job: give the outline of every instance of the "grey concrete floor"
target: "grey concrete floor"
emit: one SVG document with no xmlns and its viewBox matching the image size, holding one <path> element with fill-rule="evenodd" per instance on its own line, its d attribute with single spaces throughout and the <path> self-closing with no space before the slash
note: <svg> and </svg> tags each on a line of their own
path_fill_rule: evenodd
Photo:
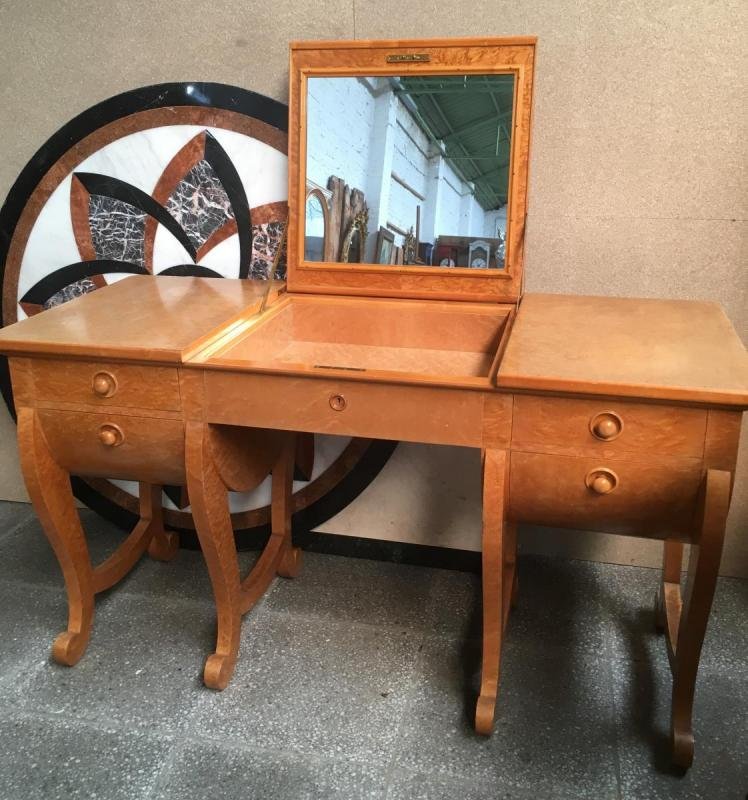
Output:
<svg viewBox="0 0 748 800">
<path fill-rule="evenodd" d="M 652 570 L 530 557 L 520 558 L 520 597 L 508 629 L 496 732 L 487 740 L 471 732 L 470 715 L 479 673 L 479 580 L 462 573 L 306 554 L 301 576 L 294 581 L 278 580 L 262 603 L 245 619 L 240 659 L 231 687 L 218 694 L 203 687 L 201 667 L 213 644 L 214 617 L 206 571 L 198 553 L 182 551 L 170 565 L 143 560 L 130 577 L 98 600 L 94 633 L 87 653 L 74 669 L 51 664 L 48 647 L 67 619 L 59 568 L 28 505 L 0 504 L 0 798 L 131 798 L 243 798 L 486 800 L 500 798 L 698 798 L 742 800 L 748 788 L 748 582 L 721 579 L 703 657 L 695 708 L 696 761 L 685 777 L 669 770 L 667 758 L 670 678 L 663 640 L 653 633 L 652 601 L 658 575 Z M 111 551 L 122 535 L 89 511 L 82 512 L 95 559 Z M 243 554 L 243 568 L 250 567 L 255 555 Z"/>
</svg>

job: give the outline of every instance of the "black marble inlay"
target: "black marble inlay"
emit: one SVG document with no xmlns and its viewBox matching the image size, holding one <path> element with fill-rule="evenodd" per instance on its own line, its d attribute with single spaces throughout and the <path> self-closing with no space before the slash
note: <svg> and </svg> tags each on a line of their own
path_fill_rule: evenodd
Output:
<svg viewBox="0 0 748 800">
<path fill-rule="evenodd" d="M 202 277 L 223 278 L 223 276 L 218 272 L 202 265 L 188 264 L 186 265 L 177 265 L 166 268 L 158 272 L 158 276 L 198 277 Z"/>
<path fill-rule="evenodd" d="M 185 249 L 192 259 L 196 260 L 196 251 L 186 234 L 172 216 L 157 202 L 149 195 L 138 188 L 122 180 L 109 176 L 92 173 L 75 172 L 75 176 L 83 185 L 90 195 L 97 195 L 118 200 L 132 205 L 151 216 L 170 231 Z"/>
<path fill-rule="evenodd" d="M 252 231 L 250 209 L 244 188 L 235 166 L 216 138 L 206 131 L 204 156 L 215 171 L 228 196 L 236 220 L 240 251 L 239 278 L 245 278 L 249 276 L 252 250 Z"/>
<path fill-rule="evenodd" d="M 123 201 L 99 195 L 91 195 L 89 199 L 89 223 L 93 245 L 97 258 L 124 261 L 144 265 L 145 222 L 146 216 L 145 212 Z"/>
<path fill-rule="evenodd" d="M 253 235 L 252 244 L 252 256 L 250 268 L 250 277 L 256 279 L 267 279 L 284 231 L 285 223 L 275 221 L 252 226 Z M 278 264 L 275 275 L 276 279 L 285 280 L 286 272 L 285 243 L 283 244 L 284 249 Z"/>
<path fill-rule="evenodd" d="M 202 246 L 213 233 L 234 217 L 230 199 L 217 174 L 209 162 L 203 159 L 194 166 L 177 185 L 166 203 L 166 208 L 186 233 L 196 250 Z"/>
<path fill-rule="evenodd" d="M 82 295 L 96 290 L 96 286 L 93 281 L 88 278 L 85 278 L 68 285 L 51 296 L 42 306 L 44 310 L 60 305 Z"/>
<path fill-rule="evenodd" d="M 113 260 L 100 259 L 91 261 L 79 262 L 62 267 L 47 275 L 30 288 L 22 298 L 21 302 L 43 305 L 57 293 L 62 291 L 69 286 L 86 278 L 113 273 L 142 274 L 147 274 L 147 270 L 142 266 L 132 263 Z"/>
</svg>

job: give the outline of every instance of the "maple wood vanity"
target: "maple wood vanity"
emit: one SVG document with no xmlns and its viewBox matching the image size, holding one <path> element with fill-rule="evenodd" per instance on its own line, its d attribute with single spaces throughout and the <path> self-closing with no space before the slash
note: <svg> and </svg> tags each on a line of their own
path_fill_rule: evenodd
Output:
<svg viewBox="0 0 748 800">
<path fill-rule="evenodd" d="M 663 539 L 663 580 L 657 602 L 657 624 L 665 633 L 673 675 L 673 760 L 688 767 L 694 754 L 691 715 L 696 672 L 719 567 L 743 411 L 748 405 L 748 357 L 730 323 L 716 303 L 524 294 L 522 279 L 535 39 L 517 38 L 368 42 L 301 42 L 291 46 L 288 259 L 287 290 L 258 281 L 133 277 L 0 331 L 0 351 L 10 355 L 23 471 L 32 501 L 63 568 L 70 607 L 69 628 L 55 641 L 53 656 L 72 665 L 84 652 L 92 623 L 94 594 L 122 578 L 145 550 L 166 560 L 177 544 L 162 526 L 158 486 L 185 484 L 215 594 L 218 619 L 217 647 L 205 666 L 205 684 L 221 689 L 229 682 L 238 655 L 241 620 L 277 574 L 296 576 L 301 556 L 289 537 L 295 432 L 312 432 L 472 447 L 481 450 L 483 465 L 483 661 L 475 725 L 479 733 L 490 734 L 494 720 L 504 628 L 516 594 L 516 524 L 526 522 Z M 141 481 L 141 522 L 107 563 L 91 566 L 69 486 L 69 473 Z M 248 490 L 273 471 L 272 536 L 253 573 L 241 579 L 228 508 L 228 490 Z M 691 544 L 687 581 L 681 591 L 682 544 Z M 368 120 L 368 140 L 355 140 L 360 120 Z M 342 105 L 351 111 L 347 125 L 332 113 Z"/>
</svg>

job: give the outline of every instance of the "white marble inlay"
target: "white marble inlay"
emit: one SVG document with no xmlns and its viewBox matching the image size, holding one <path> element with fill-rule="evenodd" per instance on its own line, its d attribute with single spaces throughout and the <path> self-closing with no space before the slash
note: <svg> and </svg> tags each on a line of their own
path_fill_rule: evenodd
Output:
<svg viewBox="0 0 748 800">
<path fill-rule="evenodd" d="M 238 278 L 239 274 L 240 249 L 238 235 L 234 234 L 218 244 L 209 251 L 199 262 L 201 265 L 214 270 L 226 278 Z"/>
<path fill-rule="evenodd" d="M 238 173 L 246 192 L 250 208 L 286 200 L 288 187 L 287 168 L 287 156 L 259 140 L 228 130 L 209 128 L 211 133 L 228 154 Z"/>
<path fill-rule="evenodd" d="M 192 257 L 185 249 L 181 243 L 175 238 L 171 232 L 159 224 L 156 229 L 153 250 L 153 272 L 157 273 L 169 267 L 177 265 L 190 264 L 194 263 Z"/>
<path fill-rule="evenodd" d="M 70 212 L 70 195 L 71 177 L 67 176 L 54 191 L 41 211 L 31 230 L 23 256 L 21 264 L 18 285 L 18 298 L 23 297 L 30 288 L 50 273 L 61 267 L 82 260 L 75 241 Z"/>
</svg>

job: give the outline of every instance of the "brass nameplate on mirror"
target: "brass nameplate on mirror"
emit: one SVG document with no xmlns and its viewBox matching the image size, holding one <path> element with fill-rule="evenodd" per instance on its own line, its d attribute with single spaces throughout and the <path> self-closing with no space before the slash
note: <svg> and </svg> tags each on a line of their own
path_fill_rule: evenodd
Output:
<svg viewBox="0 0 748 800">
<path fill-rule="evenodd" d="M 389 63 L 414 62 L 430 62 L 430 54 L 420 53 L 422 54 L 391 54 L 386 57 L 386 62 Z"/>
</svg>

